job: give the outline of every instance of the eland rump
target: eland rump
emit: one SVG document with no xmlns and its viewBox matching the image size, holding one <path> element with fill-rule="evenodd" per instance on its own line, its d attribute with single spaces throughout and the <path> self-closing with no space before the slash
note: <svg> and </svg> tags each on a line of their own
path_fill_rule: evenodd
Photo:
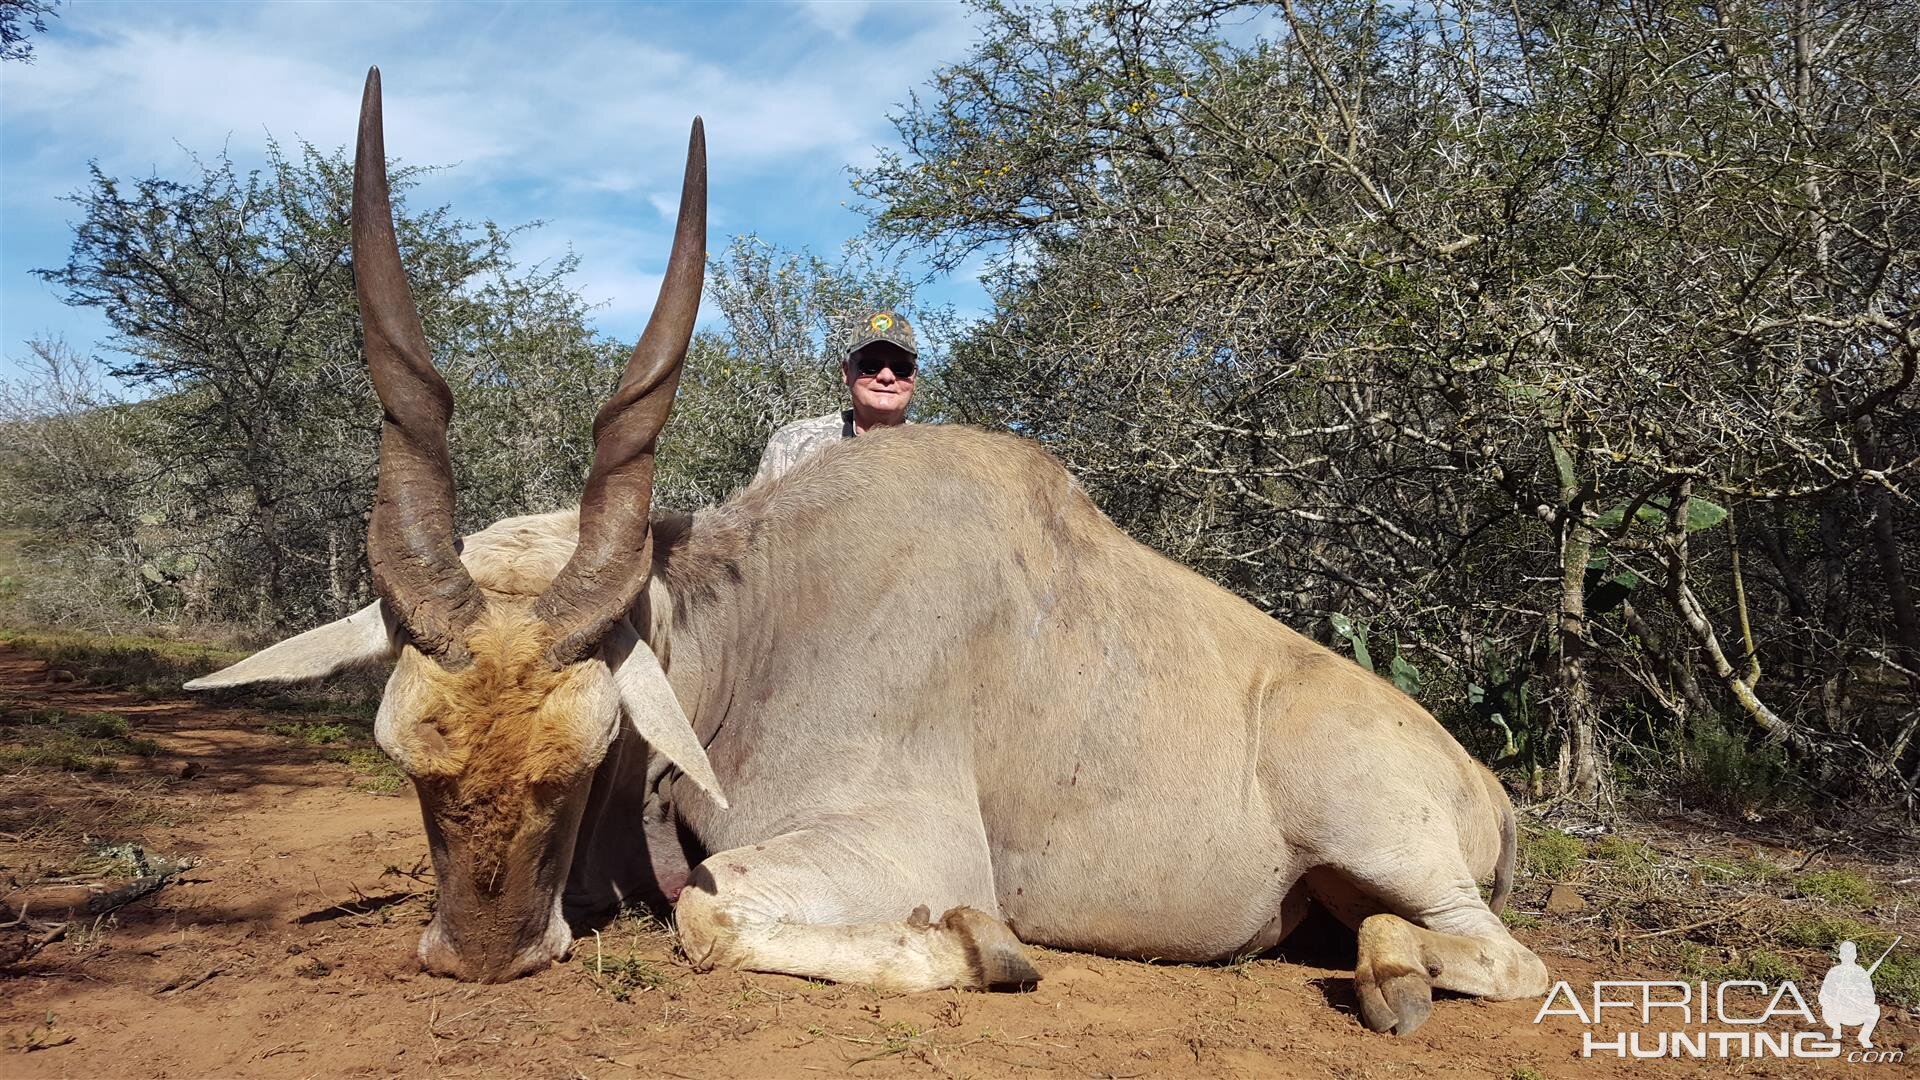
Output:
<svg viewBox="0 0 1920 1080">
<path fill-rule="evenodd" d="M 1504 791 L 1425 711 L 1389 685 L 1121 534 L 1048 454 L 1023 439 L 959 428 L 913 427 L 870 433 L 694 516 L 649 516 L 654 445 L 678 383 L 703 281 L 705 172 L 701 127 L 694 127 L 671 260 L 655 311 L 612 398 L 595 419 L 596 449 L 580 510 L 504 520 L 456 544 L 445 436 L 451 398 L 431 363 L 392 237 L 376 71 L 368 78 L 357 156 L 352 236 L 368 359 L 385 412 L 369 548 L 378 603 L 188 685 L 195 689 L 318 679 L 354 663 L 394 662 L 375 733 L 418 791 L 441 897 L 418 953 L 427 969 L 469 980 L 512 979 L 563 956 L 572 940 L 562 908 L 593 912 L 647 896 L 674 903 L 680 941 L 696 969 L 720 964 L 910 990 L 1015 985 L 1036 980 L 1021 941 L 1119 956 L 1205 961 L 1267 949 L 1289 934 L 1314 899 L 1358 930 L 1357 998 L 1367 1026 L 1406 1033 L 1427 1017 L 1433 987 L 1503 999 L 1544 992 L 1546 968 L 1495 916 L 1511 885 L 1515 821 Z M 1475 883 L 1495 878 L 1491 910 Z"/>
</svg>

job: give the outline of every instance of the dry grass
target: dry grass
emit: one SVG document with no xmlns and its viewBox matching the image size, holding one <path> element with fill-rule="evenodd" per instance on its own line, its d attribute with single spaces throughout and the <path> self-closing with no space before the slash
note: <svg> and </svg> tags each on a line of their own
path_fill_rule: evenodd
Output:
<svg viewBox="0 0 1920 1080">
<path fill-rule="evenodd" d="M 196 815 L 192 799 L 172 792 L 166 779 L 155 777 L 79 776 L 44 770 L 16 770 L 0 777 L 0 880 L 9 877 L 21 885 L 96 871 L 101 851 L 121 842 L 149 843 L 157 831 L 191 823 Z"/>
<path fill-rule="evenodd" d="M 1508 917 L 1509 924 L 1532 927 L 1543 937 L 1604 949 L 1620 959 L 1638 959 L 1700 979 L 1750 978 L 1770 982 L 1815 979 L 1831 964 L 1838 942 L 1852 940 L 1868 964 L 1900 934 L 1909 942 L 1920 940 L 1920 892 L 1889 878 L 1886 868 L 1902 864 L 1897 856 L 1877 868 L 1839 863 L 1837 857 L 1815 870 L 1808 865 L 1823 856 L 1729 841 L 1726 837 L 1629 828 L 1586 839 L 1537 823 L 1523 834 L 1524 862 L 1533 869 L 1524 875 Z M 1882 1002 L 1920 1008 L 1920 952 L 1902 951 L 1889 956 L 1874 977 Z M 1588 904 L 1581 910 L 1553 914 L 1542 909 L 1551 884 L 1565 884 Z M 1728 847 L 1749 849 L 1729 859 Z"/>
<path fill-rule="evenodd" d="M 10 701 L 0 701 L 0 771 L 24 767 L 73 772 L 111 773 L 119 767 L 119 758 L 130 756 L 150 758 L 160 753 L 158 744 L 134 735 L 132 722 L 121 714 L 102 711 L 71 712 L 56 708 L 27 708 Z"/>
<path fill-rule="evenodd" d="M 671 929 L 643 909 L 628 909 L 610 923 L 576 945 L 572 962 L 596 988 L 616 1001 L 627 1002 L 639 994 L 670 989 L 677 979 L 671 972 L 676 967 L 677 943 Z"/>
<path fill-rule="evenodd" d="M 89 684 L 126 690 L 144 699 L 179 697 L 181 683 L 241 660 L 249 651 L 216 644 L 138 635 L 110 635 L 37 628 L 0 628 L 0 644 L 39 658 Z M 368 673 L 345 673 L 322 686 L 246 693 L 249 706 L 268 711 L 329 714 L 344 718 L 368 719 L 377 705 L 384 680 Z"/>
</svg>

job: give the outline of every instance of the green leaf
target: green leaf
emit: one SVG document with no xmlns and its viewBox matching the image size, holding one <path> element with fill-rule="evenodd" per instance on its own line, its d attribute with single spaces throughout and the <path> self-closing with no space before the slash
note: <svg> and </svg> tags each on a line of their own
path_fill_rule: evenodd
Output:
<svg viewBox="0 0 1920 1080">
<path fill-rule="evenodd" d="M 1685 528 L 1688 533 L 1709 529 L 1723 522 L 1729 513 L 1725 507 L 1706 499 L 1695 497 L 1689 502 Z M 1643 524 L 1656 528 L 1665 528 L 1668 505 L 1664 499 L 1648 499 L 1640 505 L 1636 514 L 1636 524 Z M 1627 503 L 1621 503 L 1599 514 L 1592 523 L 1594 528 L 1607 532 L 1617 531 L 1624 517 Z"/>
<path fill-rule="evenodd" d="M 1397 652 L 1389 665 L 1389 676 L 1392 682 L 1404 693 L 1410 696 L 1417 696 L 1422 682 L 1422 674 L 1416 666 Z"/>
<path fill-rule="evenodd" d="M 1594 528 L 1611 533 L 1618 529 L 1624 517 L 1626 505 L 1623 503 L 1600 513 L 1592 523 Z M 1635 520 L 1641 522 L 1651 521 L 1655 523 L 1663 519 L 1657 513 L 1649 520 L 1647 508 L 1643 505 Z"/>
<path fill-rule="evenodd" d="M 1585 599 L 1588 616 L 1593 617 L 1610 612 L 1626 601 L 1631 591 L 1640 584 L 1641 579 L 1631 571 L 1624 571 L 1602 578 L 1592 574 L 1587 580 L 1588 590 Z"/>
<path fill-rule="evenodd" d="M 1575 482 L 1575 462 L 1558 437 L 1549 437 L 1549 445 L 1562 486 L 1572 486 Z"/>
<path fill-rule="evenodd" d="M 1547 396 L 1547 390 L 1539 386 L 1521 382 L 1508 375 L 1498 375 L 1498 383 L 1511 395 L 1522 400 L 1536 400 Z"/>
<path fill-rule="evenodd" d="M 1329 622 L 1337 634 L 1349 642 L 1356 661 L 1369 671 L 1376 671 L 1366 645 L 1366 638 L 1364 626 L 1357 626 L 1344 614 L 1335 613 L 1329 616 Z"/>
<path fill-rule="evenodd" d="M 1696 532 L 1711 528 L 1721 523 L 1729 515 L 1726 508 L 1708 500 L 1696 497 L 1689 502 L 1685 527 L 1687 532 Z"/>
</svg>

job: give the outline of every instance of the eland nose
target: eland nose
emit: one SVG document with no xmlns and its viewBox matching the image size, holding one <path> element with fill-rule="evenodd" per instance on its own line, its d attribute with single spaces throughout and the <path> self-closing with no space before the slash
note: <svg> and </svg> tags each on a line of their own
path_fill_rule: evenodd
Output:
<svg viewBox="0 0 1920 1080">
<path fill-rule="evenodd" d="M 493 954 L 491 950 L 477 950 L 465 955 L 452 944 L 436 919 L 422 936 L 416 955 L 423 969 L 432 974 L 469 982 L 501 983 L 536 973 L 567 957 L 572 941 L 572 935 L 563 922 L 549 929 L 545 937 L 521 949 Z"/>
</svg>

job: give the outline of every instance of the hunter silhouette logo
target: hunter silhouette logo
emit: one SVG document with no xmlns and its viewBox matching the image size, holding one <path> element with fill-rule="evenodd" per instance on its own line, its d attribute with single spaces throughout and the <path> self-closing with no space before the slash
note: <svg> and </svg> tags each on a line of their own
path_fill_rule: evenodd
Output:
<svg viewBox="0 0 1920 1080">
<path fill-rule="evenodd" d="M 1838 963 L 1828 970 L 1822 981 L 1818 999 L 1823 1020 L 1829 1028 L 1835 1041 L 1843 1041 L 1842 1027 L 1858 1026 L 1857 1040 L 1862 1048 L 1872 1049 L 1870 1035 L 1880 1015 L 1871 977 L 1901 939 L 1897 937 L 1871 966 L 1863 969 L 1857 963 L 1857 945 L 1851 941 L 1842 941 L 1838 947 Z"/>
<path fill-rule="evenodd" d="M 1871 977 L 1902 939 L 1898 936 L 1871 966 L 1861 967 L 1855 942 L 1839 942 L 1836 962 L 1824 975 L 1818 993 L 1818 1017 L 1794 981 L 1770 983 L 1754 979 L 1712 981 L 1596 981 L 1585 999 L 1564 981 L 1554 983 L 1534 1020 L 1537 1025 L 1550 1016 L 1574 1017 L 1591 1030 L 1582 1031 L 1582 1057 L 1610 1054 L 1623 1058 L 1714 1058 L 1843 1059 L 1852 1063 L 1897 1063 L 1905 1059 L 1903 1049 L 1877 1050 L 1869 1038 L 1881 1015 Z M 1858 1050 L 1846 1048 L 1845 1028 L 1857 1028 Z"/>
</svg>

